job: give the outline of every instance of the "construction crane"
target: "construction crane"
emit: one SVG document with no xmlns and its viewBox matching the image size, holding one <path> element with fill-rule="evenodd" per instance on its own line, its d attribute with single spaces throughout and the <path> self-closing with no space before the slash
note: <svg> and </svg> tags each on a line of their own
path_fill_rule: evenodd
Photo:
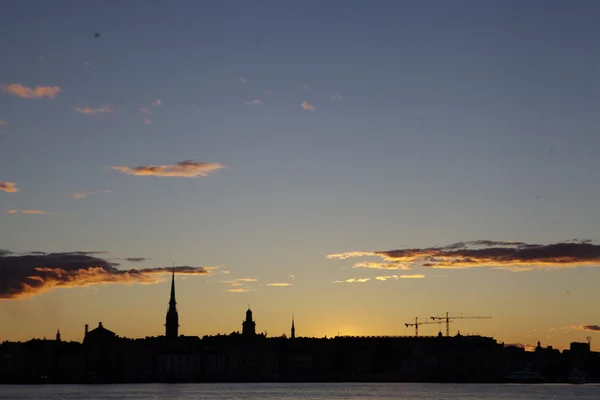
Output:
<svg viewBox="0 0 600 400">
<path fill-rule="evenodd" d="M 418 327 L 421 325 L 432 324 L 438 324 L 445 323 L 442 321 L 429 321 L 425 320 L 425 322 L 420 322 L 418 321 L 418 317 L 416 317 L 413 322 L 405 323 L 405 327 L 414 326 L 415 328 L 415 336 L 418 337 L 419 335 L 418 331 Z"/>
<path fill-rule="evenodd" d="M 487 316 L 463 316 L 462 312 L 460 315 L 454 316 L 450 316 L 448 312 L 447 313 L 446 311 L 445 316 L 431 317 L 431 319 L 437 322 L 445 322 L 446 326 L 446 336 L 450 336 L 450 323 L 455 321 L 453 320 L 457 319 L 490 319 L 493 317 Z"/>
</svg>

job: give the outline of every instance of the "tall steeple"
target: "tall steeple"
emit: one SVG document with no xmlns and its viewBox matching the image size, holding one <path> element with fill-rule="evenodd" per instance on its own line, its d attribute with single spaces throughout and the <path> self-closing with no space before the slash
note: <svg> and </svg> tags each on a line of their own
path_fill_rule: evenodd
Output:
<svg viewBox="0 0 600 400">
<path fill-rule="evenodd" d="M 291 334 L 290 338 L 293 339 L 295 339 L 295 330 L 294 319 L 294 315 L 292 315 L 292 321 L 291 330 Z"/>
<path fill-rule="evenodd" d="M 246 313 L 246 319 L 243 321 L 242 326 L 242 335 L 245 336 L 254 336 L 256 335 L 255 328 L 256 324 L 253 320 L 252 312 L 249 306 L 248 305 L 248 309 Z"/>
<path fill-rule="evenodd" d="M 165 333 L 166 337 L 173 338 L 178 337 L 178 326 L 179 328 L 178 319 L 178 314 L 176 305 L 175 292 L 175 281 L 174 283 L 175 275 L 175 268 L 173 265 L 172 276 L 172 280 L 170 297 L 169 306 L 166 316 Z"/>
</svg>

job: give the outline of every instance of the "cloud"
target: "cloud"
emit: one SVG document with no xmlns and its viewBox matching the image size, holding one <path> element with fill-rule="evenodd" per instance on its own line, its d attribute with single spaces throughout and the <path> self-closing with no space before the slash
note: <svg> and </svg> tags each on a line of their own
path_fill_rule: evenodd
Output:
<svg viewBox="0 0 600 400">
<path fill-rule="evenodd" d="M 98 113 L 111 113 L 115 111 L 109 107 L 111 107 L 111 106 L 107 104 L 97 108 L 92 108 L 88 107 L 82 108 L 75 108 L 75 112 L 81 113 L 85 115 L 94 115 Z"/>
<path fill-rule="evenodd" d="M 242 77 L 238 79 L 238 82 L 243 83 L 247 83 L 247 79 L 243 77 Z"/>
<path fill-rule="evenodd" d="M 92 66 L 92 63 L 88 62 L 89 61 L 84 61 L 83 64 L 85 66 Z"/>
<path fill-rule="evenodd" d="M 331 99 L 334 100 L 343 100 L 344 98 L 343 96 L 339 95 L 336 94 L 336 95 L 331 96 Z"/>
<path fill-rule="evenodd" d="M 17 188 L 16 183 L 7 181 L 0 181 L 0 191 L 3 191 L 9 193 L 15 193 L 19 191 L 21 189 Z"/>
<path fill-rule="evenodd" d="M 0 126 L 5 126 L 7 123 L 5 121 L 1 120 L 0 121 Z"/>
<path fill-rule="evenodd" d="M 411 266 L 404 263 L 396 263 L 366 262 L 354 263 L 353 268 L 366 268 L 373 269 L 394 270 L 409 270 Z"/>
<path fill-rule="evenodd" d="M 148 260 L 148 258 L 136 257 L 129 257 L 124 260 L 131 262 L 142 262 Z"/>
<path fill-rule="evenodd" d="M 244 288 L 233 288 L 226 291 L 234 293 L 241 293 L 248 292 L 254 289 Z"/>
<path fill-rule="evenodd" d="M 151 110 L 150 110 L 146 108 L 142 107 L 140 110 L 141 112 L 149 114 L 152 114 Z"/>
<path fill-rule="evenodd" d="M 311 85 L 307 84 L 303 84 L 302 89 L 306 91 L 310 91 L 311 89 Z"/>
<path fill-rule="evenodd" d="M 132 167 L 122 166 L 114 166 L 110 168 L 116 170 L 128 175 L 165 177 L 185 177 L 190 178 L 206 176 L 219 169 L 225 168 L 224 166 L 218 163 L 204 162 L 196 162 L 192 160 L 185 160 L 174 165 L 144 166 Z"/>
<path fill-rule="evenodd" d="M 14 209 L 10 209 L 6 211 L 6 212 L 10 214 L 15 214 L 20 213 L 24 214 L 37 215 L 55 215 L 58 213 L 54 212 L 49 212 L 41 210 L 31 209 L 22 210 Z"/>
<path fill-rule="evenodd" d="M 274 94 L 274 92 L 269 90 L 264 90 L 263 94 L 264 93 L 266 95 L 270 95 Z"/>
<path fill-rule="evenodd" d="M 425 275 L 419 274 L 413 274 L 409 275 L 395 275 L 379 276 L 375 277 L 376 280 L 383 281 L 389 280 L 408 279 L 420 279 L 425 278 Z"/>
<path fill-rule="evenodd" d="M 289 279 L 295 280 L 296 276 L 297 275 L 292 274 L 288 276 L 291 278 Z"/>
<path fill-rule="evenodd" d="M 293 284 L 289 283 L 268 283 L 267 286 L 276 287 L 285 287 L 290 286 Z"/>
<path fill-rule="evenodd" d="M 73 252 L 15 255 L 9 252 L 0 252 L 0 268 L 3 278 L 0 282 L 0 299 L 13 299 L 31 297 L 56 288 L 81 287 L 99 284 L 118 283 L 124 284 L 128 283 L 151 284 L 161 282 L 160 276 L 171 273 L 172 267 L 168 267 L 121 270 L 116 268 L 115 264 L 97 256 L 95 252 Z M 175 266 L 175 273 L 187 275 L 206 275 L 211 273 L 209 267 Z"/>
<path fill-rule="evenodd" d="M 589 331 L 600 331 L 600 325 L 583 325 L 581 328 L 584 330 Z"/>
<path fill-rule="evenodd" d="M 144 121 L 145 124 L 148 125 L 153 125 L 153 123 L 149 118 L 145 118 Z"/>
<path fill-rule="evenodd" d="M 569 331 L 574 330 L 587 331 L 600 332 L 600 325 L 596 325 L 587 324 L 583 325 L 571 325 L 564 327 L 558 328 L 552 328 L 548 331 L 553 332 L 554 332 L 558 330 L 564 330 Z"/>
<path fill-rule="evenodd" d="M 92 194 L 99 193 L 110 193 L 113 191 L 111 190 L 97 190 L 99 191 L 83 192 L 77 192 L 72 194 L 71 196 L 72 198 L 81 199 L 85 198 L 90 195 Z"/>
<path fill-rule="evenodd" d="M 161 104 L 161 100 L 159 99 L 157 99 L 151 103 L 153 104 L 151 105 L 156 106 L 160 106 Z"/>
<path fill-rule="evenodd" d="M 257 282 L 258 280 L 259 279 L 251 278 L 241 278 L 237 279 L 228 281 L 224 281 L 221 283 L 228 283 L 230 284 L 240 282 Z"/>
<path fill-rule="evenodd" d="M 378 257 L 389 263 L 397 264 L 400 268 L 391 268 L 387 267 L 381 269 L 408 269 L 414 265 L 432 268 L 453 269 L 483 267 L 490 267 L 513 271 L 528 271 L 580 267 L 578 266 L 600 267 L 600 245 L 593 244 L 588 240 L 576 240 L 546 245 L 532 244 L 521 242 L 498 241 L 482 240 L 456 243 L 447 246 L 437 247 L 365 252 L 351 252 L 327 255 L 327 259 L 345 259 L 353 257 Z M 378 263 L 363 262 L 355 264 L 355 268 L 374 268 Z"/>
<path fill-rule="evenodd" d="M 305 110 L 309 111 L 313 111 L 317 109 L 316 108 L 308 103 L 307 102 L 303 102 L 301 105 L 301 107 Z"/>
<path fill-rule="evenodd" d="M 370 281 L 371 278 L 350 278 L 350 279 L 334 281 L 334 283 L 365 283 L 369 281 Z"/>
<path fill-rule="evenodd" d="M 61 92 L 61 88 L 58 86 L 37 86 L 33 89 L 20 84 L 14 83 L 7 86 L 2 85 L 2 90 L 7 93 L 12 94 L 18 96 L 22 98 L 31 99 L 42 99 L 47 96 L 50 99 L 54 99 Z"/>
<path fill-rule="evenodd" d="M 256 105 L 261 106 L 265 104 L 260 100 L 256 99 L 251 101 L 246 101 L 246 104 L 249 105 Z"/>
</svg>

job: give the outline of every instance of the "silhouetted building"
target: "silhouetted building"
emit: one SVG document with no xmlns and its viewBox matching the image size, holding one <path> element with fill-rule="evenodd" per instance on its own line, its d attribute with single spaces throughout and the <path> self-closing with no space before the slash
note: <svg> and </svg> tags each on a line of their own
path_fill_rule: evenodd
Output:
<svg viewBox="0 0 600 400">
<path fill-rule="evenodd" d="M 291 339 L 295 339 L 295 329 L 294 320 L 294 316 L 292 316 L 291 334 L 290 337 Z"/>
<path fill-rule="evenodd" d="M 174 272 L 175 272 L 173 267 L 172 278 L 171 291 L 169 304 L 169 308 L 166 315 L 165 332 L 165 336 L 169 338 L 178 338 L 178 326 L 179 328 L 178 319 L 178 314 L 176 305 L 175 292 Z"/>
<path fill-rule="evenodd" d="M 247 337 L 254 336 L 256 335 L 255 328 L 256 324 L 252 317 L 252 312 L 250 308 L 247 309 L 245 322 L 243 320 L 242 327 L 242 335 Z"/>
</svg>

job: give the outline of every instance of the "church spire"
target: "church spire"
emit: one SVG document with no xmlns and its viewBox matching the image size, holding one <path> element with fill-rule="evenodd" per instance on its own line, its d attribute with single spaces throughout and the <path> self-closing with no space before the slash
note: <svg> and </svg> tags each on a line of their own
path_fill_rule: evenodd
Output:
<svg viewBox="0 0 600 400">
<path fill-rule="evenodd" d="M 178 319 L 178 314 L 176 305 L 175 290 L 175 266 L 173 266 L 172 273 L 172 277 L 170 298 L 168 311 L 166 316 L 165 333 L 166 337 L 175 338 L 178 336 L 178 326 L 179 328 Z"/>
<path fill-rule="evenodd" d="M 172 274 L 172 279 L 171 288 L 170 301 L 169 303 L 170 307 L 174 307 L 176 306 L 175 293 L 175 287 L 174 276 L 175 268 L 173 265 Z"/>
<path fill-rule="evenodd" d="M 291 334 L 291 339 L 295 339 L 295 327 L 294 320 L 294 316 L 292 313 L 292 317 Z"/>
</svg>

